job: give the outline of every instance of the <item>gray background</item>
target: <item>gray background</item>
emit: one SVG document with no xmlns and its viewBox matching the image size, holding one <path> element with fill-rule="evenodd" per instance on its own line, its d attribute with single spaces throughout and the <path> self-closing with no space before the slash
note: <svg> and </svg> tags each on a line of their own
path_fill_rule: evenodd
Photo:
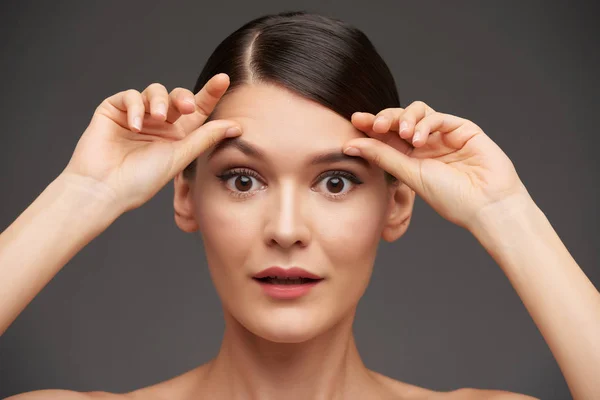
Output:
<svg viewBox="0 0 600 400">
<path fill-rule="evenodd" d="M 578 263 L 598 288 L 600 282 L 598 160 L 598 31 L 594 26 L 599 10 L 583 3 L 526 2 L 370 1 L 357 5 L 341 1 L 262 1 L 123 2 L 119 1 L 2 2 L 0 6 L 2 89 L 0 160 L 1 188 L 0 227 L 6 228 L 65 166 L 95 107 L 107 96 L 132 87 L 142 91 L 151 82 L 160 82 L 170 90 L 178 86 L 191 88 L 208 56 L 220 41 L 248 20 L 266 13 L 303 8 L 347 20 L 365 31 L 394 72 L 403 106 L 422 99 L 437 110 L 474 120 L 511 157 L 523 181 Z M 179 232 L 173 220 L 171 183 L 146 205 L 121 217 L 68 263 L 0 338 L 0 397 L 43 388 L 123 392 L 162 381 L 199 365 L 216 355 L 223 327 L 220 304 L 209 278 L 199 238 Z M 549 349 L 507 278 L 470 233 L 442 219 L 419 198 L 409 232 L 394 244 L 382 244 L 372 281 L 359 307 L 355 328 L 359 349 L 368 367 L 400 380 L 438 390 L 472 387 L 510 390 L 549 399 L 570 399 L 568 388 Z"/>
</svg>

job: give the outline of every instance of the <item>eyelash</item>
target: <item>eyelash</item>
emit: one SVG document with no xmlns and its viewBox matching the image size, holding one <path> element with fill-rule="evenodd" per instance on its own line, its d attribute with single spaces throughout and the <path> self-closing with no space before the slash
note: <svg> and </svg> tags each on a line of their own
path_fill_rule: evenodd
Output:
<svg viewBox="0 0 600 400">
<path fill-rule="evenodd" d="M 263 181 L 261 177 L 254 171 L 246 168 L 233 168 L 222 173 L 216 176 L 224 185 L 233 197 L 241 199 L 253 196 L 255 191 L 241 192 L 230 189 L 227 185 L 227 181 L 233 177 L 246 176 L 251 177 L 258 180 Z M 344 178 L 349 181 L 354 185 L 347 191 L 341 194 L 326 194 L 324 195 L 335 200 L 339 200 L 343 198 L 357 186 L 363 183 L 357 176 L 350 172 L 342 170 L 332 170 L 321 173 L 315 180 L 315 184 L 319 183 L 325 179 L 331 177 L 339 177 Z"/>
</svg>

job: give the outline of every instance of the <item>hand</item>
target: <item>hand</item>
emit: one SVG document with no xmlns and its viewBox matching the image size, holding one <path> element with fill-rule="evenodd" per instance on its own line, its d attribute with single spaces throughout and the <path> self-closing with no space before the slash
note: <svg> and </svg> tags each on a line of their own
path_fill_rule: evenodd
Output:
<svg viewBox="0 0 600 400">
<path fill-rule="evenodd" d="M 169 94 L 163 85 L 156 83 L 151 84 L 141 93 L 132 89 L 118 93 L 106 99 L 97 107 L 89 125 L 81 137 L 69 162 L 62 175 L 77 176 L 76 182 L 90 182 L 93 191 L 101 191 L 103 196 L 109 196 L 123 212 L 140 206 L 151 198 L 177 174 L 207 149 L 225 137 L 233 137 L 241 134 L 241 127 L 233 121 L 216 120 L 203 124 L 229 86 L 229 77 L 225 74 L 218 74 L 211 78 L 195 96 L 191 91 L 178 87 Z M 238 129 L 227 130 L 233 127 Z"/>
<path fill-rule="evenodd" d="M 406 184 L 446 219 L 460 226 L 468 229 L 482 211 L 516 197 L 525 198 L 529 196 L 510 159 L 476 124 L 466 119 L 435 111 L 425 103 L 417 101 L 405 108 L 389 108 L 375 114 L 355 112 L 352 117 L 352 123 L 358 129 L 367 134 L 369 138 L 352 139 L 344 145 L 345 153 L 351 155 L 359 155 L 379 166 Z M 348 146 L 359 151 L 348 150 Z"/>
</svg>

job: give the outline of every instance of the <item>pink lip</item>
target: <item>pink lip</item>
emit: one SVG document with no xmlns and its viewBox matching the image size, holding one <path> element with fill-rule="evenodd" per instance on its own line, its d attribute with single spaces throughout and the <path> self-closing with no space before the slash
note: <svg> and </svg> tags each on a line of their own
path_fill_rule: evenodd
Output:
<svg viewBox="0 0 600 400">
<path fill-rule="evenodd" d="M 287 269 L 284 269 L 280 267 L 271 267 L 260 272 L 253 277 L 255 281 L 261 286 L 265 293 L 271 297 L 279 299 L 292 299 L 297 298 L 306 294 L 316 285 L 324 279 L 317 275 L 311 273 L 301 268 L 295 267 Z M 300 284 L 273 284 L 262 281 L 258 279 L 267 277 L 292 278 L 308 278 L 313 279 L 316 281 Z"/>
<path fill-rule="evenodd" d="M 278 285 L 266 283 L 258 280 L 255 280 L 262 288 L 266 294 L 274 298 L 281 299 L 292 299 L 297 298 L 306 294 L 315 286 L 321 282 L 321 279 L 313 282 L 295 285 L 287 284 Z"/>
<path fill-rule="evenodd" d="M 323 279 L 319 276 L 311 273 L 303 269 L 298 267 L 294 267 L 286 269 L 279 267 L 270 267 L 254 275 L 254 278 L 263 278 L 271 276 L 283 278 L 302 278 L 319 279 Z"/>
</svg>

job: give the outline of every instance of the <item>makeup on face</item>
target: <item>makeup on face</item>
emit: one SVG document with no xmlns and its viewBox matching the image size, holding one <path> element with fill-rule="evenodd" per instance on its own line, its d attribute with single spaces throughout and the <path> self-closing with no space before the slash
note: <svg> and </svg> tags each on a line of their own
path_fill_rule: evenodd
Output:
<svg viewBox="0 0 600 400">
<path fill-rule="evenodd" d="M 270 267 L 256 274 L 252 277 L 262 288 L 265 294 L 273 298 L 280 299 L 294 299 L 302 296 L 306 294 L 315 286 L 325 279 L 320 276 L 298 267 L 294 267 L 286 269 L 279 267 Z"/>
<path fill-rule="evenodd" d="M 246 199 L 267 187 L 269 182 L 277 179 L 271 171 L 281 169 L 281 164 L 272 160 L 269 156 L 267 151 L 254 144 L 249 140 L 238 138 L 232 138 L 219 143 L 215 147 L 207 156 L 207 163 L 212 166 L 213 173 L 224 185 L 235 199 Z M 364 182 L 359 176 L 369 175 L 373 173 L 373 168 L 365 159 L 346 155 L 339 149 L 326 149 L 307 156 L 298 169 L 298 174 L 310 173 L 314 172 L 310 184 L 313 191 L 319 192 L 331 200 L 341 200 L 351 191 Z M 227 158 L 227 162 L 222 161 Z"/>
</svg>

